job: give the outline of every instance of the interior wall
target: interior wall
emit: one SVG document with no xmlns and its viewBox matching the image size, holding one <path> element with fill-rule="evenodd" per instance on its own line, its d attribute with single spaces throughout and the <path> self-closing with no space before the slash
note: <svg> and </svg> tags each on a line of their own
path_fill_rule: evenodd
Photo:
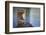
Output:
<svg viewBox="0 0 46 35">
<path fill-rule="evenodd" d="M 40 25 L 40 9 L 38 8 L 31 8 L 30 11 L 30 23 L 34 26 L 39 27 Z"/>
</svg>

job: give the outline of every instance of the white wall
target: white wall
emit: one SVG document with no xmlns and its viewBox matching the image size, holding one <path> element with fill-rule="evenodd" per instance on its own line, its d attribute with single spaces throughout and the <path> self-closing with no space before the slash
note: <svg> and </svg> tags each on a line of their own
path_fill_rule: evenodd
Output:
<svg viewBox="0 0 46 35">
<path fill-rule="evenodd" d="M 31 17 L 30 21 L 32 22 L 30 22 L 33 26 L 38 27 L 40 26 L 40 8 L 31 8 L 30 11 L 30 16 L 31 14 L 30 19 Z"/>
<path fill-rule="evenodd" d="M 0 0 L 0 35 L 6 35 L 5 33 L 5 0 Z M 45 32 L 36 32 L 36 33 L 21 33 L 21 34 L 16 34 L 16 35 L 46 35 L 46 31 Z M 40 2 L 40 3 L 43 3 L 43 2 L 45 3 L 45 6 L 46 6 L 46 0 L 15 0 L 15 1 L 24 1 L 24 2 Z M 7 35 L 13 35 L 13 34 L 7 34 Z M 46 7 L 45 8 L 46 8 Z M 46 13 L 46 12 L 45 12 Z M 46 14 L 45 15 L 46 15 Z M 46 16 L 45 17 L 46 17 Z M 45 19 L 46 20 L 46 19 Z M 45 22 L 46 22 L 46 21 Z M 45 24 L 46 25 L 46 24 Z M 14 34 L 15 35 L 15 34 Z"/>
</svg>

